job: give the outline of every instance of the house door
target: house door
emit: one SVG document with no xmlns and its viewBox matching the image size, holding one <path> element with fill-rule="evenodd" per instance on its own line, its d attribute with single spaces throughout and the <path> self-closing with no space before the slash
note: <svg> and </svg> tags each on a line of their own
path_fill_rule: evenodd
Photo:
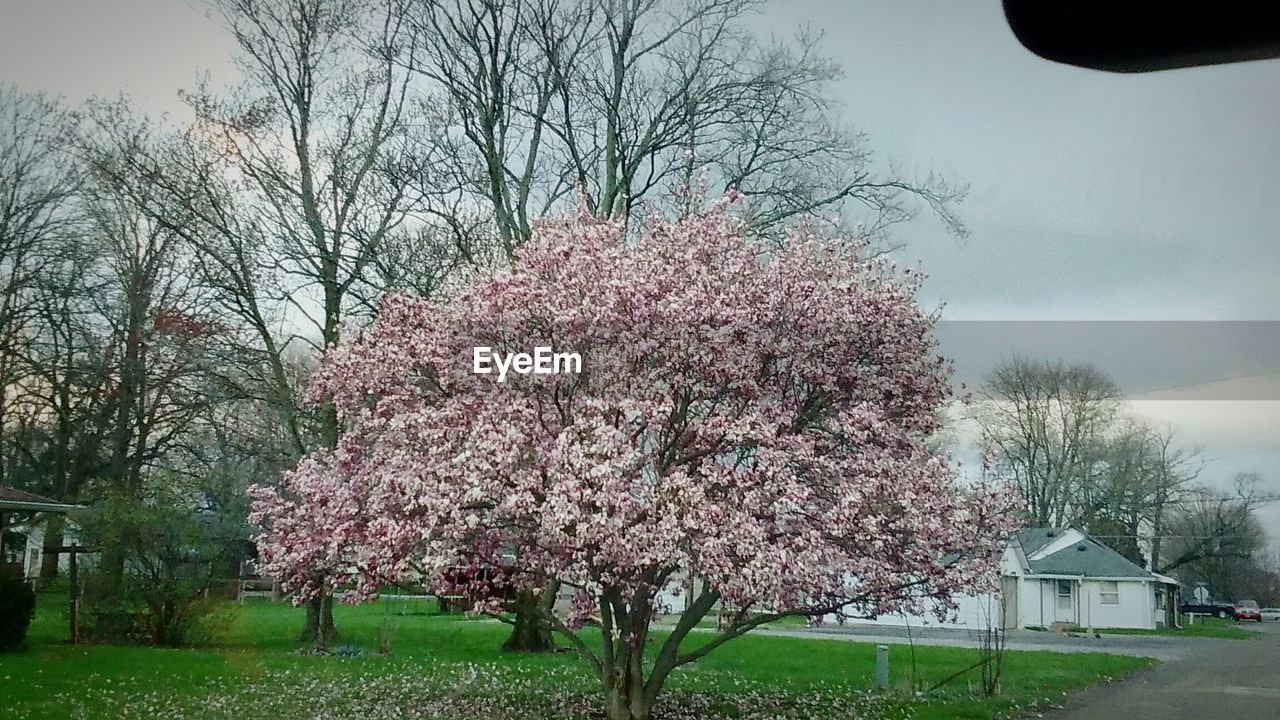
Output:
<svg viewBox="0 0 1280 720">
<path fill-rule="evenodd" d="M 1075 582 L 1068 580 L 1058 580 L 1055 584 L 1055 606 L 1054 618 L 1055 622 L 1077 622 L 1076 606 L 1077 596 Z"/>
<path fill-rule="evenodd" d="M 1018 577 L 1002 576 L 1001 581 L 1001 595 L 1002 621 L 1001 625 L 1003 629 L 1018 629 Z"/>
</svg>

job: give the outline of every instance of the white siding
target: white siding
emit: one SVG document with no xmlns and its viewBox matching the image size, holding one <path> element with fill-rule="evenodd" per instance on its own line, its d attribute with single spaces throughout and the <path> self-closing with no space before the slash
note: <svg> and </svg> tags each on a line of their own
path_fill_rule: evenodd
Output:
<svg viewBox="0 0 1280 720">
<path fill-rule="evenodd" d="M 985 593 L 956 596 L 954 599 L 958 607 L 950 616 L 940 622 L 933 613 L 901 615 L 897 614 L 868 619 L 859 618 L 847 620 L 847 624 L 873 625 L 903 627 L 936 627 L 966 629 L 985 629 L 989 624 L 999 627 L 1001 617 L 999 601 L 994 594 Z M 836 623 L 837 619 L 835 615 L 824 616 L 824 622 Z"/>
<path fill-rule="evenodd" d="M 1050 627 L 1054 621 L 1055 605 L 1055 589 L 1052 582 L 1034 578 L 1021 577 L 1019 583 L 1019 593 L 1018 608 L 1019 614 L 1018 627 Z"/>
<path fill-rule="evenodd" d="M 26 542 L 22 559 L 23 563 L 24 575 L 29 578 L 38 577 L 40 573 L 45 532 L 45 523 L 42 519 L 37 521 L 25 523 L 12 527 L 11 530 L 25 535 Z M 67 544 L 77 544 L 77 531 L 74 525 L 64 526 L 63 542 Z M 65 574 L 69 569 L 70 555 L 62 552 L 59 557 L 59 571 Z"/>
<path fill-rule="evenodd" d="M 1102 589 L 1100 581 L 1085 580 L 1082 584 L 1080 615 L 1080 624 L 1085 627 L 1102 628 L 1121 628 L 1154 629 L 1153 614 L 1154 598 L 1152 584 L 1148 581 L 1116 581 L 1120 602 L 1116 605 L 1105 605 L 1101 603 L 1100 594 Z"/>
<path fill-rule="evenodd" d="M 1154 591 L 1149 581 L 1117 581 L 1118 605 L 1103 605 L 1100 601 L 1100 582 L 1086 579 L 1082 582 L 1070 580 L 1075 588 L 1075 607 L 1070 614 L 1071 622 L 1077 622 L 1081 627 L 1151 629 L 1155 628 Z M 993 594 L 958 596 L 956 600 L 959 607 L 953 617 L 941 622 L 931 615 L 891 615 L 873 619 L 858 619 L 847 621 L 852 624 L 950 628 L 978 630 L 987 628 L 990 621 L 999 624 L 1001 615 L 999 601 Z M 1052 627 L 1055 617 L 1057 580 L 1021 577 L 1018 584 L 1018 627 Z M 835 616 L 828 616 L 826 622 L 835 622 Z"/>
<path fill-rule="evenodd" d="M 1082 627 L 1154 629 L 1154 590 L 1151 582 L 1144 580 L 1119 580 L 1115 582 L 1120 601 L 1115 605 L 1103 605 L 1101 599 L 1102 581 L 1086 579 L 1082 581 L 1069 580 L 1075 587 L 1075 608 L 1071 619 Z M 1057 580 L 1022 576 L 1019 584 L 1018 627 L 1051 627 L 1056 618 Z"/>
<path fill-rule="evenodd" d="M 1102 605 L 1100 596 L 1101 582 L 1096 580 L 1072 578 L 1068 580 L 1074 587 L 1074 606 L 1068 614 L 1070 621 L 1084 627 L 1153 629 L 1164 614 L 1157 610 L 1154 595 L 1156 584 L 1148 580 L 1117 580 L 1118 605 Z M 1058 579 L 1027 576 L 1016 551 L 1011 544 L 1001 557 L 999 573 L 1003 576 L 1016 578 L 1017 628 L 1050 627 L 1060 615 L 1056 608 Z M 971 593 L 955 597 L 958 609 L 941 622 L 931 613 L 885 616 L 873 619 L 855 619 L 847 621 L 851 624 L 982 629 L 1001 623 L 1002 614 L 999 597 L 990 593 Z M 1073 529 L 1064 532 L 1031 557 L 1042 557 L 1086 539 L 1082 533 Z M 685 599 L 682 593 L 673 587 L 658 597 L 677 611 L 683 608 Z M 829 615 L 823 620 L 834 624 L 837 616 Z"/>
</svg>

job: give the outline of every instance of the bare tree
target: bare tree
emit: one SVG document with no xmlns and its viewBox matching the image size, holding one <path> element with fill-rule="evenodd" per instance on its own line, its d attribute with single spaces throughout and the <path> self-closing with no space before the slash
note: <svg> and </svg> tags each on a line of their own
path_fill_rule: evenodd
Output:
<svg viewBox="0 0 1280 720">
<path fill-rule="evenodd" d="M 42 269 L 59 257 L 59 245 L 70 233 L 75 219 L 72 198 L 78 181 L 77 168 L 65 151 L 70 124 L 62 108 L 45 96 L 20 93 L 16 88 L 0 85 L 0 392 L 0 485 L 18 460 L 7 431 L 15 420 L 11 416 L 12 406 L 23 398 L 15 389 L 33 369 L 26 360 L 35 329 L 30 325 L 39 316 L 36 289 Z"/>
<path fill-rule="evenodd" d="M 59 382 L 60 372 L 72 358 L 57 341 L 59 331 L 69 329 L 61 321 L 74 322 L 68 312 L 73 294 L 61 276 L 64 269 L 75 271 L 79 258 L 76 239 L 80 217 L 75 197 L 82 169 L 67 150 L 73 122 L 58 103 L 44 96 L 25 94 L 12 87 L 0 86 L 0 483 L 28 486 L 59 499 L 73 499 L 80 483 L 67 481 L 80 457 L 71 438 L 84 427 L 84 416 L 72 408 L 86 399 Z M 45 548 L 61 545 L 61 516 L 50 521 L 45 537 Z M 56 572 L 57 554 L 44 553 L 42 575 Z"/>
<path fill-rule="evenodd" d="M 85 378 L 99 395 L 100 463 L 91 480 L 98 481 L 97 490 L 126 502 L 141 503 L 151 490 L 146 483 L 188 440 L 192 427 L 216 398 L 209 380 L 221 325 L 208 313 L 206 297 L 194 273 L 194 248 L 182 234 L 153 220 L 148 210 L 162 191 L 136 172 L 134 158 L 150 153 L 155 134 L 151 125 L 133 117 L 122 103 L 97 103 L 81 115 L 85 129 L 77 144 L 86 165 L 86 177 L 77 195 L 83 213 L 84 279 L 79 288 L 77 331 L 89 341 L 80 347 L 102 348 L 93 358 L 100 372 Z M 123 549 L 131 538 L 120 537 L 120 547 L 104 546 L 103 565 L 109 576 L 120 578 L 124 568 Z"/>
<path fill-rule="evenodd" d="M 12 434 L 16 468 L 21 468 L 26 479 L 15 484 L 30 486 L 47 495 L 68 502 L 81 502 L 86 487 L 105 472 L 110 411 L 108 347 L 102 341 L 102 325 L 91 304 L 99 289 L 94 269 L 99 261 L 99 249 L 86 232 L 65 238 L 43 263 L 31 293 L 35 325 L 20 359 L 28 369 L 9 394 L 20 414 L 20 432 Z M 41 576 L 48 578 L 57 575 L 58 553 L 52 549 L 62 545 L 63 517 L 53 516 L 46 526 Z"/>
<path fill-rule="evenodd" d="M 114 134 L 95 136 L 102 144 L 90 149 L 91 180 L 83 192 L 91 235 L 99 245 L 96 292 L 92 302 L 100 323 L 98 330 L 107 348 L 109 394 L 113 412 L 109 463 L 104 479 L 131 496 L 140 493 L 145 466 L 162 456 L 201 412 L 211 395 L 206 386 L 208 340 L 219 333 L 217 322 L 206 312 L 205 296 L 195 279 L 193 249 L 180 234 L 152 221 L 142 210 L 150 200 L 139 195 L 150 191 L 144 178 L 132 178 L 124 187 L 116 184 L 122 159 L 144 151 L 148 128 L 127 125 L 119 113 L 109 113 L 118 128 Z"/>
<path fill-rule="evenodd" d="M 1170 507 L 1183 499 L 1187 490 L 1202 468 L 1197 450 L 1176 445 L 1176 434 L 1172 428 L 1154 429 L 1129 417 L 1119 416 L 1104 441 L 1090 477 L 1082 478 L 1076 493 L 1078 509 L 1075 521 L 1097 538 L 1139 565 L 1159 567 L 1161 545 Z M 1149 560 L 1143 556 L 1143 540 L 1150 555 Z"/>
<path fill-rule="evenodd" d="M 1211 574 L 1207 568 L 1247 562 L 1263 543 L 1253 511 L 1263 499 L 1254 490 L 1256 477 L 1239 476 L 1234 494 L 1227 495 L 1194 485 L 1204 466 L 1196 449 L 1179 446 L 1173 428 L 1153 429 L 1123 414 L 1114 385 L 1095 368 L 1016 359 L 999 367 L 990 377 L 978 415 L 991 473 L 1014 482 L 1023 494 L 1031 524 L 1080 527 L 1136 563 L 1164 573 L 1186 567 L 1194 573 Z"/>
<path fill-rule="evenodd" d="M 208 302 L 226 318 L 222 335 L 233 349 L 226 365 L 210 372 L 231 397 L 269 409 L 283 429 L 278 450 L 295 461 L 310 450 L 334 446 L 340 429 L 330 406 L 314 412 L 301 403 L 302 366 L 312 366 L 318 353 L 337 342 L 347 320 L 368 316 L 376 307 L 377 294 L 391 286 L 430 289 L 439 284 L 455 253 L 435 251 L 433 230 L 408 215 L 431 160 L 417 124 L 410 122 L 411 103 L 403 54 L 414 50 L 391 4 L 341 0 L 218 0 L 210 3 L 238 44 L 237 64 L 246 81 L 222 94 L 203 85 L 184 96 L 198 117 L 193 126 L 128 157 L 121 166 L 108 169 L 144 211 L 149 221 L 194 247 L 193 275 L 208 294 Z M 330 599 L 320 598 L 310 604 L 301 638 L 327 642 L 335 637 Z M 437 240 L 458 246 L 452 237 Z"/>
<path fill-rule="evenodd" d="M 1196 571 L 1195 565 L 1210 561 L 1229 559 L 1250 560 L 1265 544 L 1265 534 L 1254 513 L 1263 500 L 1255 489 L 1261 478 L 1255 474 L 1241 474 L 1235 477 L 1234 493 L 1228 495 L 1203 487 L 1190 492 L 1187 499 L 1179 504 L 1169 519 L 1167 539 L 1169 552 L 1158 567 L 1158 572 L 1167 573 L 1184 568 Z"/>
<path fill-rule="evenodd" d="M 1149 562 L 1152 569 L 1166 568 L 1163 553 L 1166 529 L 1172 520 L 1173 512 L 1186 498 L 1205 466 L 1198 449 L 1181 447 L 1175 445 L 1176 433 L 1170 426 L 1152 432 L 1149 436 L 1156 454 L 1155 471 L 1151 488 L 1149 520 L 1152 537 Z"/>
<path fill-rule="evenodd" d="M 997 368 L 988 380 L 978 418 L 984 444 L 993 455 L 992 471 L 1015 484 L 1023 494 L 1030 522 L 1039 525 L 1065 525 L 1077 519 L 1081 506 L 1081 489 L 1094 482 L 1093 474 L 1108 432 L 1119 411 L 1116 386 L 1093 366 L 1073 366 L 1016 358 Z"/>
<path fill-rule="evenodd" d="M 192 276 L 190 249 L 180 236 L 149 220 L 144 210 L 149 184 L 128 174 L 125 159 L 142 152 L 151 136 L 147 125 L 134 122 L 115 105 L 101 104 L 78 117 L 90 132 L 58 135 L 60 145 L 44 159 L 59 167 L 15 183 L 13 197 L 31 196 L 50 176 L 60 178 L 56 209 L 46 207 L 36 262 L 25 281 L 24 310 L 29 321 L 22 332 L 22 345 L 5 354 L 6 361 L 22 365 L 22 376 L 6 381 L 5 402 L 20 411 L 17 425 L 5 424 L 6 446 L 14 451 L 5 466 L 23 469 L 28 484 L 55 497 L 75 501 L 109 490 L 138 499 L 146 478 L 184 439 L 190 422 L 208 402 L 208 339 L 215 334 Z M 62 528 L 58 517 L 46 531 L 43 575 L 55 574 Z"/>
<path fill-rule="evenodd" d="M 181 233 L 200 250 L 200 276 L 214 292 L 212 301 L 237 320 L 247 363 L 224 379 L 234 380 L 245 398 L 269 403 L 285 428 L 285 445 L 295 458 L 314 448 L 334 447 L 340 429 L 331 407 L 313 413 L 301 407 L 296 379 L 289 371 L 292 356 L 309 348 L 313 354 L 337 342 L 347 315 L 367 313 L 387 266 L 379 254 L 394 243 L 404 248 L 414 185 L 426 168 L 415 128 L 409 121 L 410 100 L 404 54 L 413 52 L 412 41 L 390 3 L 347 0 L 215 0 L 210 3 L 238 44 L 237 64 L 246 82 L 222 95 L 203 86 L 185 96 L 198 117 L 197 124 L 166 152 L 141 161 L 155 183 L 169 194 L 151 215 L 173 232 Z M 335 638 L 329 597 L 310 603 L 301 637 L 323 642 Z"/>
<path fill-rule="evenodd" d="M 1024 495 L 1030 522 L 1039 525 L 1076 525 L 1136 563 L 1156 569 L 1164 567 L 1163 549 L 1171 512 L 1186 500 L 1203 466 L 1196 449 L 1179 446 L 1173 428 L 1154 429 L 1124 413 L 1115 385 L 1093 366 L 1072 366 L 1017 358 L 1002 365 L 990 377 L 977 415 L 993 473 L 1015 483 Z"/>
<path fill-rule="evenodd" d="M 810 213 L 851 211 L 875 233 L 910 216 L 920 203 L 933 209 L 955 232 L 965 232 L 951 208 L 964 194 L 934 176 L 917 183 L 872 173 L 866 137 L 840 124 L 830 86 L 840 75 L 840 66 L 815 52 L 816 37 L 800 37 L 796 43 L 763 42 L 746 31 L 743 20 L 758 6 L 749 0 L 423 0 L 403 0 L 423 46 L 412 67 L 448 98 L 452 124 L 462 129 L 451 153 L 459 180 L 449 186 L 491 210 L 503 249 L 509 254 L 532 234 L 530 220 L 551 210 L 577 187 L 596 215 L 626 220 L 641 202 L 676 202 L 671 190 L 698 174 L 725 188 L 735 187 L 751 199 L 751 220 L 764 231 Z"/>
</svg>

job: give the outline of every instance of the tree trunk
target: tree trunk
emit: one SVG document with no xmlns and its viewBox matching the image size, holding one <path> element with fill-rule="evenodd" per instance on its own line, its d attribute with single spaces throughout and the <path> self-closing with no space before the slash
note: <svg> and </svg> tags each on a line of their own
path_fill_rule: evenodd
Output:
<svg viewBox="0 0 1280 720">
<path fill-rule="evenodd" d="M 306 620 L 304 628 L 297 638 L 299 642 L 314 641 L 316 648 L 326 648 L 331 643 L 337 640 L 338 636 L 334 624 L 332 610 L 332 595 L 324 594 L 311 599 L 306 605 Z"/>
<path fill-rule="evenodd" d="M 329 644 L 337 640 L 338 636 L 332 614 L 333 595 L 326 593 L 309 600 L 306 607 L 306 618 L 304 626 L 298 637 L 299 642 L 313 641 L 316 647 L 322 649 L 327 648 Z M 338 434 L 336 411 L 331 403 L 322 408 L 322 417 L 320 425 L 321 439 L 324 447 L 330 449 L 336 447 Z"/>
<path fill-rule="evenodd" d="M 643 674 L 643 650 L 633 650 L 625 654 L 626 659 L 621 667 L 615 667 L 616 674 L 611 677 L 607 675 L 602 678 L 605 686 L 606 706 L 606 720 L 650 720 L 655 697 L 648 692 Z"/>
<path fill-rule="evenodd" d="M 652 709 L 648 703 L 642 688 L 633 690 L 616 686 L 606 691 L 606 719 L 611 720 L 650 720 Z"/>
<path fill-rule="evenodd" d="M 332 615 L 332 594 L 326 593 L 309 600 L 306 607 L 306 618 L 304 626 L 298 637 L 299 642 L 313 641 L 316 648 L 324 649 L 338 638 Z M 321 409 L 320 433 L 323 447 L 333 449 L 337 446 L 338 428 L 336 410 L 331 402 Z M 331 342 L 326 344 L 326 348 L 332 346 L 332 342 L 336 342 L 336 334 Z"/>
<path fill-rule="evenodd" d="M 512 633 L 503 645 L 503 649 L 508 651 L 537 653 L 555 651 L 553 631 L 549 618 L 556 592 L 548 588 L 541 597 L 529 590 L 521 590 L 514 601 L 514 623 Z"/>
<path fill-rule="evenodd" d="M 47 519 L 42 546 L 41 565 L 38 575 L 43 579 L 52 579 L 57 577 L 60 554 L 57 550 L 63 543 L 63 536 L 64 518 L 59 514 L 53 514 Z"/>
<path fill-rule="evenodd" d="M 99 560 L 96 564 L 95 571 L 104 593 L 113 594 L 117 592 L 124 581 L 126 533 L 128 528 L 123 528 L 119 537 L 112 537 L 103 541 L 100 545 Z"/>
</svg>

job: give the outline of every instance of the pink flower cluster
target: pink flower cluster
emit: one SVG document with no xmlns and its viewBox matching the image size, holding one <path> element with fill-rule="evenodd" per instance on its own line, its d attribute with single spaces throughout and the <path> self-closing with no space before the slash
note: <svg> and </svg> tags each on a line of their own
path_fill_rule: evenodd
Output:
<svg viewBox="0 0 1280 720">
<path fill-rule="evenodd" d="M 378 321 L 362 335 L 330 350 L 309 392 L 311 400 L 336 404 L 344 431 L 338 449 L 311 455 L 284 479 L 283 489 L 255 488 L 254 514 L 265 567 L 297 593 L 346 588 L 349 600 L 369 598 L 381 585 L 410 577 L 457 585 L 460 568 L 493 568 L 477 591 L 512 585 L 539 588 L 552 579 L 576 590 L 572 620 L 581 620 L 606 596 L 652 610 L 657 593 L 694 573 L 727 604 L 764 611 L 823 612 L 851 603 L 861 612 L 917 610 L 991 577 L 1000 541 L 1013 529 L 1014 495 L 1001 488 L 958 485 L 953 469 L 925 445 L 949 396 L 946 363 L 933 354 L 932 323 L 915 302 L 917 279 L 853 241 L 834 242 L 800 228 L 778 246 L 754 240 L 731 212 L 732 196 L 698 215 L 671 222 L 651 217 L 636 239 L 625 239 L 620 226 L 584 215 L 544 223 L 511 268 L 443 303 L 398 294 L 385 298 Z M 581 374 L 508 376 L 505 383 L 472 372 L 473 348 L 524 353 L 539 345 L 582 354 Z"/>
</svg>

